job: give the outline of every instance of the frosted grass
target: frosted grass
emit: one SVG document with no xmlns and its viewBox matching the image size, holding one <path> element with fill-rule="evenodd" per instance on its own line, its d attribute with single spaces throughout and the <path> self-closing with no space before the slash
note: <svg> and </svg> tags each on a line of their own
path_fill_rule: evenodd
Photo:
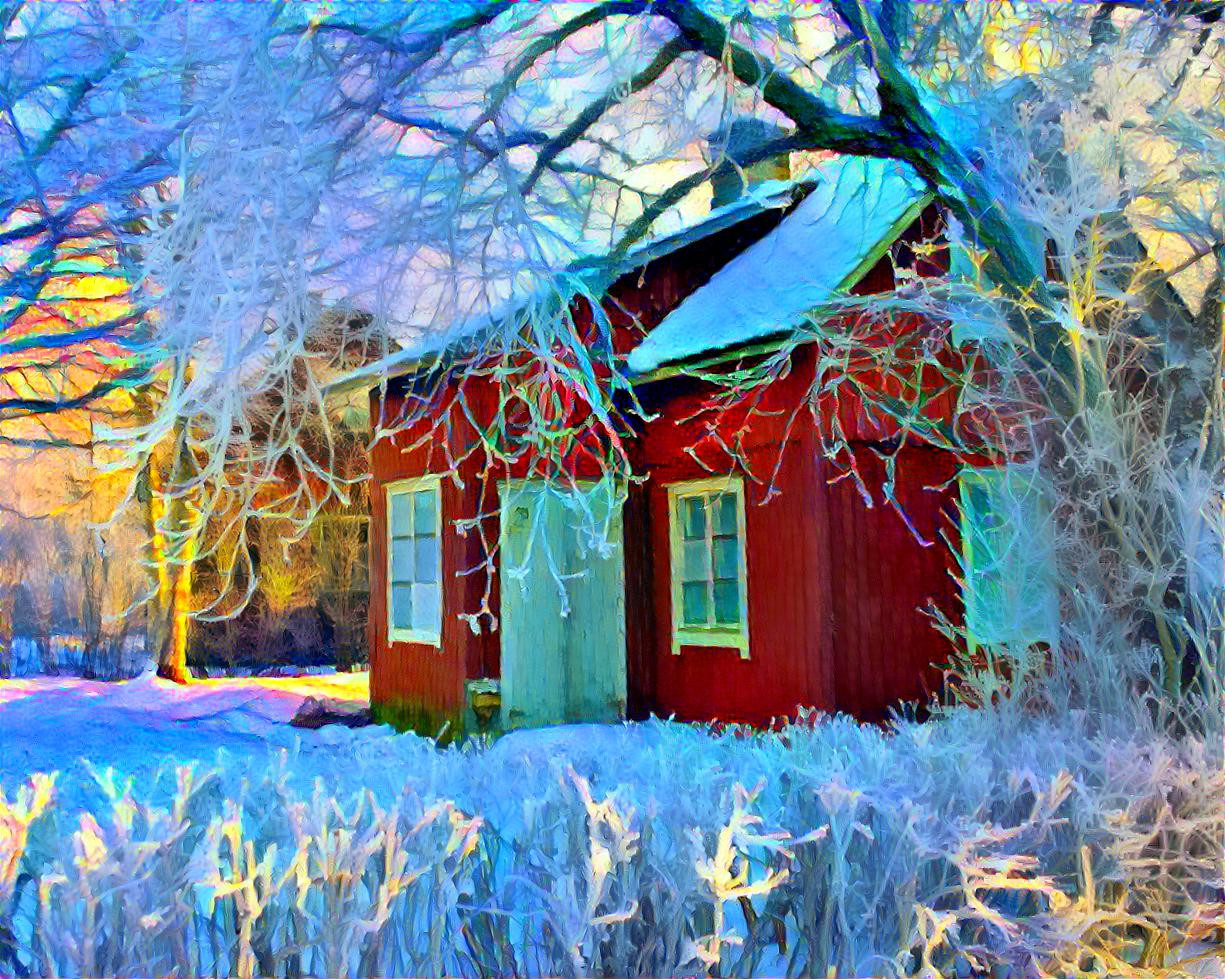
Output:
<svg viewBox="0 0 1225 979">
<path fill-rule="evenodd" d="M 893 731 L 828 718 L 767 734 L 662 723 L 552 729 L 509 736 L 488 747 L 439 750 L 423 739 L 349 734 L 351 763 L 291 749 L 269 764 L 221 754 L 217 766 L 170 766 L 137 780 L 109 770 L 93 777 L 36 775 L 6 786 L 0 821 L 0 968 L 19 974 L 76 975 L 783 975 L 1088 974 L 1159 974 L 1203 949 L 1221 905 L 1222 772 L 1219 758 L 1189 739 L 1176 744 L 1144 731 L 1094 727 L 1082 718 L 1014 724 L 993 713 L 963 711 L 926 725 L 901 724 Z"/>
</svg>

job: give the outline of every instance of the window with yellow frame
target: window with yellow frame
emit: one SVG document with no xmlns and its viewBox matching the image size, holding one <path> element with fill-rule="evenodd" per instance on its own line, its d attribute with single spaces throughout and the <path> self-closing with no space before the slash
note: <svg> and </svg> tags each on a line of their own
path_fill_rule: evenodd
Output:
<svg viewBox="0 0 1225 979">
<path fill-rule="evenodd" d="M 748 658 L 748 639 L 745 514 L 743 484 L 738 477 L 723 478 L 678 483 L 668 487 L 671 555 L 671 583 L 673 618 L 673 652 L 678 654 L 682 645 L 695 645 L 737 648 L 743 658 Z"/>
</svg>

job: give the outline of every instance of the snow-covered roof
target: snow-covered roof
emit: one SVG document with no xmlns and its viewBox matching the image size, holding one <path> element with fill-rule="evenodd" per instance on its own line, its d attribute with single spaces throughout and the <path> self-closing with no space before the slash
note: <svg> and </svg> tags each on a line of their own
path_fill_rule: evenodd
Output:
<svg viewBox="0 0 1225 979">
<path fill-rule="evenodd" d="M 785 334 L 806 317 L 859 280 L 915 218 L 928 199 L 921 182 L 909 167 L 896 161 L 841 156 L 822 164 L 815 180 L 765 182 L 681 230 L 651 240 L 630 251 L 616 269 L 602 268 L 605 274 L 621 275 L 766 211 L 788 207 L 802 188 L 812 188 L 802 202 L 771 232 L 732 260 L 663 320 L 628 356 L 629 373 L 642 376 L 662 367 Z M 517 319 L 534 303 L 557 300 L 554 290 L 542 287 L 513 297 L 494 312 L 462 319 L 445 330 L 424 330 L 390 355 L 365 365 L 326 385 L 334 393 L 374 384 L 386 378 L 412 372 L 422 361 L 451 347 L 479 343 L 481 338 Z M 572 274 L 594 271 L 600 263 L 586 258 L 567 270 Z"/>
<path fill-rule="evenodd" d="M 361 387 L 374 386 L 386 379 L 413 373 L 424 362 L 449 350 L 479 343 L 481 339 L 489 336 L 494 329 L 517 317 L 534 302 L 539 301 L 546 295 L 546 290 L 541 289 L 505 302 L 494 313 L 486 313 L 462 319 L 450 327 L 438 329 L 418 329 L 400 341 L 399 349 L 383 357 L 363 365 L 328 383 L 324 390 L 329 394 L 335 394 Z"/>
<path fill-rule="evenodd" d="M 823 164 L 815 188 L 776 229 L 738 255 L 676 308 L 631 352 L 627 363 L 632 374 L 643 375 L 666 366 L 783 334 L 860 279 L 918 214 L 928 198 L 921 181 L 909 167 L 896 161 L 842 156 Z"/>
<path fill-rule="evenodd" d="M 556 299 L 555 291 L 544 283 L 535 289 L 525 288 L 493 312 L 461 318 L 445 329 L 423 329 L 401 340 L 399 349 L 385 357 L 372 361 L 326 384 L 328 392 L 337 393 L 375 384 L 383 379 L 410 373 L 422 362 L 450 348 L 476 343 L 509 321 L 520 318 L 533 304 Z M 608 268 L 607 257 L 592 256 L 575 261 L 567 271 L 572 274 L 600 272 L 615 277 L 640 268 L 671 253 L 765 212 L 788 207 L 810 182 L 806 180 L 772 180 L 750 187 L 737 199 L 710 212 L 680 229 L 648 240 L 629 250 L 615 268 Z"/>
<path fill-rule="evenodd" d="M 794 202 L 798 194 L 811 185 L 810 179 L 795 180 L 767 180 L 750 186 L 737 198 L 724 205 L 712 209 L 706 215 L 676 231 L 651 239 L 629 250 L 617 272 L 622 273 L 638 269 L 650 262 L 772 209 L 784 209 Z"/>
</svg>

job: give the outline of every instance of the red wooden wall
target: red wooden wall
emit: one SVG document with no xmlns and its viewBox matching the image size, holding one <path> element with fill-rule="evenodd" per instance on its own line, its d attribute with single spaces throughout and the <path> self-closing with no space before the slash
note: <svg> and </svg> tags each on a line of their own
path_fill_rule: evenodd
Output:
<svg viewBox="0 0 1225 979">
<path fill-rule="evenodd" d="M 844 411 L 844 426 L 861 439 L 853 445 L 854 463 L 872 503 L 847 472 L 848 458 L 832 462 L 821 456 L 817 423 L 804 404 L 815 366 L 811 348 L 795 351 L 790 373 L 770 386 L 751 418 L 736 410 L 715 416 L 716 439 L 705 429 L 700 407 L 714 393 L 710 384 L 680 377 L 645 387 L 643 405 L 657 414 L 636 445 L 636 469 L 650 474 L 626 518 L 627 533 L 643 534 L 650 544 L 636 555 L 641 567 L 627 570 L 627 608 L 639 608 L 627 635 L 632 704 L 638 710 L 694 720 L 715 718 L 763 724 L 802 705 L 878 719 L 899 699 L 922 699 L 935 690 L 949 648 L 924 611 L 934 602 L 947 614 L 957 615 L 957 593 L 949 544 L 957 546 L 954 513 L 956 462 L 951 454 L 929 448 L 892 446 L 893 428 Z M 673 654 L 667 484 L 708 477 L 713 472 L 741 472 L 746 487 L 746 546 L 750 659 L 733 649 L 686 647 Z M 897 451 L 895 505 L 884 498 L 885 466 L 878 453 Z M 736 461 L 715 446 L 735 439 L 741 447 Z"/>
<path fill-rule="evenodd" d="M 921 697 L 934 687 L 947 647 L 921 610 L 933 600 L 954 613 L 957 598 L 949 551 L 939 532 L 953 533 L 954 459 L 931 448 L 906 447 L 899 456 L 897 496 L 926 547 L 882 498 L 883 465 L 877 455 L 897 431 L 863 416 L 853 405 L 839 405 L 840 418 L 855 442 L 854 459 L 875 501 L 869 506 L 852 479 L 835 480 L 841 470 L 820 455 L 819 425 L 805 406 L 815 367 L 813 348 L 798 349 L 788 374 L 770 386 L 754 408 L 701 413 L 716 390 L 707 383 L 681 376 L 640 387 L 643 405 L 658 417 L 645 424 L 630 448 L 634 470 L 650 478 L 631 487 L 624 515 L 628 697 L 631 716 L 660 715 L 766 723 L 803 705 L 879 718 L 898 699 Z M 373 450 L 370 635 L 372 699 L 385 718 L 432 733 L 444 723 L 463 724 L 467 679 L 499 676 L 499 638 L 485 618 L 476 632 L 457 615 L 478 611 L 487 584 L 492 587 L 490 610 L 498 615 L 497 576 L 479 571 L 485 556 L 481 538 L 454 522 L 482 516 L 485 540 L 497 541 L 497 474 L 471 456 L 443 486 L 443 647 L 387 642 L 385 485 L 396 480 L 449 468 L 449 460 L 463 455 L 473 435 L 461 427 L 411 450 L 413 432 L 380 441 Z M 749 660 L 732 649 L 689 647 L 672 654 L 667 484 L 741 470 L 746 487 Z M 778 215 L 763 215 L 624 278 L 610 291 L 609 312 L 617 327 L 615 347 L 627 351 L 639 327 L 649 329 L 730 258 L 777 223 Z M 884 262 L 863 281 L 864 291 L 890 288 L 893 278 Z M 720 441 L 738 444 L 737 461 L 719 447 Z M 398 405 L 393 395 L 385 408 L 393 415 Z"/>
<path fill-rule="evenodd" d="M 637 692 L 637 709 L 689 720 L 719 719 L 764 724 L 777 716 L 794 714 L 798 705 L 834 709 L 835 693 L 830 654 L 831 593 L 827 571 L 823 473 L 811 416 L 803 406 L 811 374 L 811 358 L 800 354 L 798 368 L 771 386 L 751 416 L 740 410 L 715 414 L 701 410 L 715 392 L 710 384 L 680 377 L 644 387 L 643 406 L 658 416 L 646 425 L 636 449 L 636 469 L 650 475 L 644 489 L 648 571 L 626 579 L 645 591 L 627 595 L 627 606 L 644 605 L 649 611 L 651 627 L 626 636 L 630 667 L 645 663 L 654 668 Z M 724 472 L 739 472 L 745 485 L 746 569 L 750 658 L 742 659 L 737 649 L 683 645 L 677 655 L 672 650 L 668 485 Z M 735 460 L 720 446 L 738 444 Z"/>
<path fill-rule="evenodd" d="M 856 446 L 856 463 L 873 498 L 871 508 L 851 478 L 826 487 L 825 500 L 829 528 L 827 566 L 832 585 L 833 627 L 831 647 L 837 709 L 865 719 L 879 719 L 900 700 L 924 700 L 939 688 L 939 667 L 947 662 L 950 648 L 925 611 L 934 605 L 955 618 L 960 609 L 949 543 L 957 546 L 955 462 L 950 454 L 926 448 L 903 448 L 898 455 L 894 495 L 899 507 L 884 503 L 884 464 L 869 445 Z M 898 507 L 912 526 L 907 527 Z"/>
<path fill-rule="evenodd" d="M 476 633 L 457 613 L 479 611 L 487 577 L 477 572 L 486 558 L 478 533 L 456 525 L 456 519 L 476 517 L 497 508 L 492 484 L 478 472 L 475 457 L 461 464 L 456 479 L 444 478 L 441 485 L 442 531 L 442 612 L 441 647 L 418 643 L 391 642 L 388 638 L 387 579 L 388 575 L 386 489 L 387 483 L 446 469 L 448 456 L 437 440 L 409 450 L 418 433 L 410 431 L 377 442 L 372 450 L 371 523 L 369 556 L 371 585 L 368 638 L 371 662 L 371 698 L 377 712 L 387 720 L 428 733 L 437 733 L 445 723 L 462 724 L 468 677 L 497 676 L 498 641 L 486 620 Z M 452 458 L 458 455 L 467 432 L 456 432 Z M 386 407 L 390 411 L 398 409 L 398 398 L 392 397 Z M 496 535 L 496 516 L 485 530 Z M 496 609 L 496 574 L 491 579 Z M 379 406 L 372 402 L 372 413 L 376 418 Z"/>
</svg>

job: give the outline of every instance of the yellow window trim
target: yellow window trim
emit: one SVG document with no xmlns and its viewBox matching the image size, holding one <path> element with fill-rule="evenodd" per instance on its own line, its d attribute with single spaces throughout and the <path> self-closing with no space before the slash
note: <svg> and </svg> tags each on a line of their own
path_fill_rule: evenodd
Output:
<svg viewBox="0 0 1225 979">
<path fill-rule="evenodd" d="M 737 649 L 742 659 L 750 659 L 748 622 L 747 575 L 745 497 L 742 479 L 734 475 L 673 483 L 667 486 L 669 533 L 670 581 L 672 616 L 672 653 L 679 656 L 682 646 L 703 646 Z M 682 595 L 680 570 L 682 565 L 683 542 L 679 509 L 679 501 L 685 497 L 729 493 L 734 496 L 737 504 L 738 590 L 740 606 L 739 625 L 735 627 L 717 627 L 703 628 L 681 625 Z"/>
<path fill-rule="evenodd" d="M 387 579 L 386 584 L 386 620 L 388 641 L 395 643 L 414 643 L 433 646 L 441 650 L 441 620 L 444 613 L 443 606 L 444 599 L 442 557 L 442 535 L 444 523 L 441 490 L 442 476 L 437 474 L 401 479 L 384 485 L 385 498 L 386 558 Z M 432 489 L 436 497 L 438 520 L 437 536 L 439 553 L 438 558 L 440 624 L 438 630 L 398 629 L 394 627 L 392 596 L 393 583 L 392 558 L 391 500 L 394 495 L 417 492 Z"/>
</svg>

